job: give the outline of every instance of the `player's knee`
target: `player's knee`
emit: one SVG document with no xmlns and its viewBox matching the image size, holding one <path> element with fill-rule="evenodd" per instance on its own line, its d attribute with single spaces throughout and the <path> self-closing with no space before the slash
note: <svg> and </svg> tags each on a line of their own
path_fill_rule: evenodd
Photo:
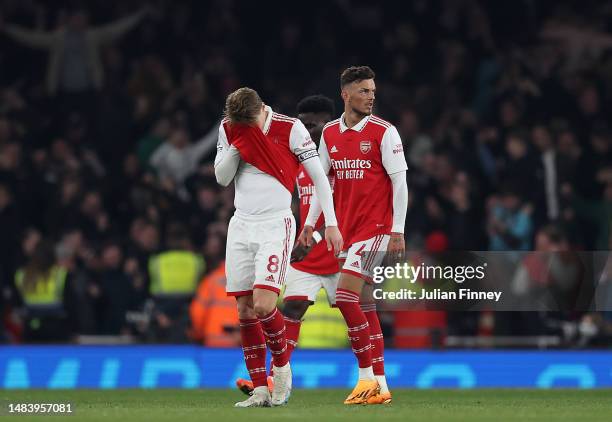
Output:
<svg viewBox="0 0 612 422">
<path fill-rule="evenodd" d="M 271 313 L 276 307 L 278 299 L 278 294 L 269 290 L 263 289 L 255 289 L 253 295 L 253 305 L 255 313 L 259 318 L 264 317 Z"/>
<path fill-rule="evenodd" d="M 289 318 L 298 320 L 302 318 L 310 305 L 310 301 L 296 300 L 291 300 L 284 303 L 283 311 L 283 315 Z"/>
<path fill-rule="evenodd" d="M 268 315 L 274 310 L 274 306 L 267 303 L 255 303 L 254 306 L 254 312 L 258 318 L 262 318 Z"/>
<path fill-rule="evenodd" d="M 262 297 L 254 297 L 254 311 L 257 317 L 261 318 L 266 316 L 272 312 L 276 306 L 276 300 L 272 300 L 266 296 Z"/>
<path fill-rule="evenodd" d="M 359 304 L 363 306 L 376 306 L 376 301 L 374 300 L 373 293 L 371 289 L 367 290 L 364 288 L 365 289 L 361 292 Z M 366 286 L 367 288 L 367 283 Z"/>
<path fill-rule="evenodd" d="M 256 318 L 256 313 L 252 301 L 242 300 L 238 300 L 237 305 L 238 315 L 240 319 L 252 319 Z"/>
<path fill-rule="evenodd" d="M 360 277 L 350 274 L 342 273 L 338 283 L 338 289 L 350 290 L 360 295 L 364 286 L 364 280 Z"/>
</svg>

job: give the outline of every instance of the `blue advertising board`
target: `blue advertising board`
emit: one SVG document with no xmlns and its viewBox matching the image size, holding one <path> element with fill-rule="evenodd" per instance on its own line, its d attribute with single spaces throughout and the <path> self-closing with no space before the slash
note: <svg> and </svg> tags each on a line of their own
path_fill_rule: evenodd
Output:
<svg viewBox="0 0 612 422">
<path fill-rule="evenodd" d="M 216 388 L 233 387 L 236 377 L 247 377 L 241 349 L 210 349 L 193 346 L 0 346 L 0 387 L 8 389 L 17 388 L 96 388 L 104 389 L 123 388 Z M 495 387 L 552 388 L 563 387 L 586 388 L 612 387 L 612 352 L 597 351 L 409 351 L 388 350 L 385 355 L 387 380 L 393 388 L 468 388 Z M 357 377 L 357 370 L 353 354 L 348 350 L 331 351 L 323 350 L 297 350 L 291 359 L 295 386 L 305 388 L 352 387 Z"/>
</svg>

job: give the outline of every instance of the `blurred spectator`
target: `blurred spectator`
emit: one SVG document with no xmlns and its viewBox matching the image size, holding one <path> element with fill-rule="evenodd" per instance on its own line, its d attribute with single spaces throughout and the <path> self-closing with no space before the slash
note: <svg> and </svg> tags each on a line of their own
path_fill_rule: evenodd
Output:
<svg viewBox="0 0 612 422">
<path fill-rule="evenodd" d="M 509 318 L 497 318 L 498 331 L 504 324 L 509 333 L 518 332 L 529 333 L 533 335 L 558 334 L 567 341 L 575 341 L 575 317 L 590 308 L 593 298 L 594 288 L 589 271 L 586 268 L 592 258 L 585 254 L 579 255 L 571 250 L 568 238 L 562 229 L 555 225 L 546 225 L 536 233 L 536 251 L 525 255 L 515 273 L 512 282 L 511 292 L 518 297 L 523 308 L 540 309 L 540 312 L 514 312 Z"/>
<path fill-rule="evenodd" d="M 25 314 L 25 327 L 24 340 L 36 342 L 57 341 L 66 341 L 73 332 L 70 325 L 69 312 L 73 304 L 69 295 L 70 290 L 67 286 L 67 280 L 68 274 L 66 269 L 57 265 L 53 244 L 45 240 L 41 240 L 34 249 L 32 256 L 25 266 L 15 274 L 15 283 L 24 304 Z"/>
<path fill-rule="evenodd" d="M 130 310 L 136 307 L 135 294 L 132 280 L 129 275 L 125 273 L 123 265 L 123 252 L 119 242 L 111 241 L 104 245 L 101 251 L 101 270 L 98 276 L 98 283 L 100 290 L 101 313 L 99 317 L 99 322 L 101 326 L 99 332 L 103 334 L 127 334 L 129 331 L 126 320 L 126 313 Z"/>
<path fill-rule="evenodd" d="M 511 185 L 519 193 L 525 195 L 526 199 L 530 201 L 534 200 L 533 193 L 533 178 L 536 173 L 536 163 L 530 154 L 524 132 L 512 132 L 506 138 L 505 148 L 506 150 L 506 160 L 500 175 L 500 180 L 504 180 L 504 184 Z"/>
<path fill-rule="evenodd" d="M 570 199 L 572 207 L 569 209 L 567 217 L 571 220 L 575 216 L 580 217 L 592 223 L 596 228 L 597 237 L 594 247 L 598 250 L 607 250 L 609 246 L 609 240 L 612 233 L 612 180 L 606 184 L 602 200 L 592 200 L 586 199 L 574 193 L 571 185 L 567 184 L 563 186 L 563 193 Z"/>
<path fill-rule="evenodd" d="M 69 95 L 64 100 L 74 99 L 74 107 L 70 109 L 77 109 L 81 106 L 87 106 L 91 96 L 83 101 L 78 96 L 94 90 L 100 90 L 103 85 L 104 71 L 100 57 L 100 50 L 102 45 L 112 42 L 120 37 L 140 22 L 148 12 L 145 8 L 130 16 L 102 26 L 94 27 L 89 27 L 89 17 L 86 9 L 75 9 L 70 13 L 65 26 L 61 26 L 50 32 L 35 30 L 29 30 L 16 25 L 8 24 L 4 27 L 4 32 L 19 42 L 31 47 L 49 50 L 47 73 L 47 89 L 49 94 L 53 95 L 59 92 Z"/>
<path fill-rule="evenodd" d="M 19 224 L 20 226 L 18 211 L 14 202 L 12 194 L 6 185 L 0 183 L 0 258 L 0 289 L 3 290 L 5 285 L 8 286 L 12 284 L 10 281 L 16 269 L 18 255 L 16 245 L 19 245 Z"/>
<path fill-rule="evenodd" d="M 448 219 L 448 232 L 450 247 L 451 250 L 479 250 L 484 249 L 485 236 L 480 224 L 483 217 L 481 212 L 475 204 L 478 198 L 476 198 L 468 176 L 464 173 L 460 173 L 457 177 L 456 181 L 452 186 L 450 194 L 450 209 Z"/>
<path fill-rule="evenodd" d="M 559 188 L 562 183 L 567 179 L 566 168 L 567 164 L 564 162 L 563 157 L 556 152 L 551 133 L 547 127 L 543 125 L 537 125 L 532 128 L 531 133 L 531 138 L 539 156 L 539 161 L 537 164 L 536 177 L 539 184 L 534 190 L 534 198 L 535 210 L 534 221 L 539 225 L 549 221 L 555 221 L 559 219 L 561 210 Z"/>
<path fill-rule="evenodd" d="M 513 187 L 507 187 L 499 197 L 493 197 L 489 204 L 488 230 L 489 234 L 489 249 L 493 251 L 518 250 L 529 250 L 531 244 L 532 228 L 532 221 L 531 216 L 532 210 L 532 206 L 524 201 Z"/>
<path fill-rule="evenodd" d="M 149 272 L 151 280 L 150 292 L 154 296 L 162 297 L 189 296 L 193 294 L 199 278 L 204 272 L 205 264 L 201 256 L 192 251 L 192 246 L 189 236 L 184 227 L 177 223 L 173 223 L 168 229 L 166 241 L 166 250 L 152 257 L 149 262 Z"/>
<path fill-rule="evenodd" d="M 212 150 L 216 144 L 218 133 L 218 127 L 214 127 L 209 133 L 195 143 L 191 144 L 190 142 L 188 130 L 180 124 L 172 128 L 168 140 L 157 148 L 150 158 L 150 165 L 156 172 L 162 187 L 170 191 L 178 190 L 179 195 L 184 199 L 188 199 L 188 194 L 185 188 L 184 183 L 187 178 L 194 173 L 201 158 Z"/>
<path fill-rule="evenodd" d="M 557 303 L 549 303 L 545 308 L 552 309 L 557 308 L 568 309 L 563 304 L 578 299 L 575 289 L 579 283 L 583 282 L 583 275 L 574 255 L 570 253 L 570 246 L 566 235 L 559 227 L 552 225 L 541 228 L 536 235 L 536 252 L 526 256 L 514 277 L 512 288 L 515 294 L 526 296 L 535 301 L 542 300 L 542 305 L 547 300 L 557 301 Z"/>
<path fill-rule="evenodd" d="M 227 296 L 225 289 L 226 284 L 225 267 L 225 262 L 221 261 L 201 282 L 189 309 L 192 326 L 192 338 L 208 347 L 237 347 L 240 343 L 239 321 L 234 298 Z"/>
<path fill-rule="evenodd" d="M 177 223 L 173 223 L 168 228 L 166 236 L 166 250 L 149 258 L 150 293 L 154 300 L 156 309 L 155 315 L 158 328 L 158 339 L 164 341 L 174 341 L 185 338 L 187 334 L 186 329 L 180 330 L 180 322 L 188 317 L 187 308 L 189 302 L 196 291 L 197 285 L 205 270 L 205 263 L 202 257 L 194 252 L 187 232 L 184 227 Z"/>
</svg>

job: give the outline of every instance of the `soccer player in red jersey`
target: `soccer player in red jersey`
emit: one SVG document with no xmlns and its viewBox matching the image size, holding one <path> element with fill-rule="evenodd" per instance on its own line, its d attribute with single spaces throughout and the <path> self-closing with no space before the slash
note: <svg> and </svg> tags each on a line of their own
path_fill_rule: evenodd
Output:
<svg viewBox="0 0 612 422">
<path fill-rule="evenodd" d="M 329 183 L 322 169 L 315 146 L 307 130 L 300 121 L 274 112 L 264 104 L 258 94 L 250 88 L 241 88 L 226 97 L 225 118 L 220 126 L 215 169 L 216 180 L 225 187 L 234 180 L 236 211 L 229 224 L 226 253 L 227 294 L 236 297 L 245 362 L 254 386 L 253 394 L 246 400 L 236 403 L 236 407 L 257 407 L 286 404 L 291 391 L 291 372 L 286 342 L 284 319 L 276 307 L 279 292 L 285 280 L 295 233 L 295 223 L 290 207 L 295 180 L 300 163 L 309 174 L 319 193 L 327 227 L 325 233 L 328 249 L 342 250 L 342 237 L 338 230 Z M 266 378 L 266 343 L 271 352 L 274 376 L 274 387 L 270 398 Z"/>
<path fill-rule="evenodd" d="M 344 404 L 387 403 L 392 399 L 384 378 L 383 338 L 373 300 L 368 304 L 359 302 L 365 281 L 371 283 L 372 269 L 381 264 L 385 252 L 397 261 L 405 252 L 404 230 L 408 199 L 406 176 L 407 166 L 400 137 L 395 127 L 388 122 L 372 114 L 376 93 L 375 74 L 368 66 L 347 68 L 341 75 L 341 95 L 344 102 L 344 112 L 340 118 L 330 122 L 323 129 L 319 147 L 319 152 L 324 171 L 333 176 L 334 200 L 340 230 L 343 236 L 345 248 L 340 255 L 342 268 L 336 295 L 336 304 L 347 323 L 350 340 L 359 365 L 359 381 Z M 299 239 L 303 245 L 311 246 L 314 229 L 321 212 L 318 197 L 314 195 L 304 228 Z M 372 298 L 371 293 L 362 295 Z"/>
<path fill-rule="evenodd" d="M 339 276 L 338 260 L 335 255 L 328 251 L 323 242 L 319 242 L 301 259 L 292 263 L 288 273 L 284 298 L 284 306 L 283 311 L 287 328 L 287 340 L 290 353 L 296 347 L 302 318 L 310 305 L 314 302 L 320 289 L 325 288 L 330 305 L 335 305 L 335 297 Z M 313 140 L 318 147 L 323 127 L 332 119 L 334 113 L 334 105 L 332 100 L 322 95 L 316 95 L 305 98 L 298 103 L 297 109 L 298 117 L 308 130 Z M 297 182 L 300 204 L 300 227 L 303 227 L 310 207 L 311 200 L 315 193 L 315 186 L 307 173 L 300 169 L 298 173 Z M 320 217 L 315 226 L 315 230 L 320 230 L 325 224 Z"/>
</svg>

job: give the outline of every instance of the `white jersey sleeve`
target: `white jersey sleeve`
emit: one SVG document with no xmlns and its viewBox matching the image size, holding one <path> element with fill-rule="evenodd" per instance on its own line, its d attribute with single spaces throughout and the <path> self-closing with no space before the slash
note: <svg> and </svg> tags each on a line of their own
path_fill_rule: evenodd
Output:
<svg viewBox="0 0 612 422">
<path fill-rule="evenodd" d="M 322 168 L 315 145 L 302 122 L 297 121 L 292 130 L 292 136 L 295 130 L 299 135 L 295 136 L 295 147 L 292 143 L 292 150 L 302 164 L 312 180 L 315 187 L 315 193 L 311 199 L 322 209 L 325 219 L 326 226 L 337 226 L 337 223 L 330 184 L 326 176 L 326 171 Z M 293 135 L 290 140 L 293 140 Z"/>
<path fill-rule="evenodd" d="M 318 150 L 320 158 L 321 163 L 325 174 L 327 175 L 329 172 L 331 168 L 331 160 L 329 154 L 324 137 L 323 133 L 322 132 L 320 139 L 319 149 Z"/>
<path fill-rule="evenodd" d="M 309 212 L 305 221 L 305 225 L 309 225 L 314 227 L 322 211 L 322 207 L 317 195 L 316 194 L 311 197 L 311 201 L 309 209 Z M 323 133 L 320 138 L 319 151 L 319 156 L 321 164 L 324 174 L 328 175 L 331 168 L 331 161 L 324 138 Z M 328 176 L 330 187 L 330 189 L 333 188 L 334 180 Z"/>
<path fill-rule="evenodd" d="M 238 169 L 240 162 L 240 158 L 239 151 L 234 147 L 229 145 L 223 124 L 220 124 L 219 133 L 217 144 L 217 153 L 215 159 L 214 166 L 215 174 L 217 182 L 223 186 L 228 186 L 234 178 Z"/>
<path fill-rule="evenodd" d="M 405 157 L 404 155 L 402 142 L 399 134 L 395 126 L 390 126 L 385 132 L 382 139 L 381 144 L 382 163 L 388 174 L 393 174 L 401 171 L 405 171 L 408 169 Z"/>
<path fill-rule="evenodd" d="M 216 147 L 217 151 L 214 164 L 216 167 L 222 159 L 225 153 L 230 146 L 225 131 L 223 124 L 219 125 L 218 135 Z"/>
<path fill-rule="evenodd" d="M 302 163 L 310 158 L 318 156 L 315 143 L 313 142 L 309 133 L 301 121 L 296 120 L 291 129 L 289 141 L 290 150 L 297 156 L 299 162 Z"/>
<path fill-rule="evenodd" d="M 405 171 L 401 171 L 389 175 L 392 183 L 393 199 L 393 216 L 392 233 L 404 233 L 405 223 L 408 205 L 408 190 Z"/>
</svg>

